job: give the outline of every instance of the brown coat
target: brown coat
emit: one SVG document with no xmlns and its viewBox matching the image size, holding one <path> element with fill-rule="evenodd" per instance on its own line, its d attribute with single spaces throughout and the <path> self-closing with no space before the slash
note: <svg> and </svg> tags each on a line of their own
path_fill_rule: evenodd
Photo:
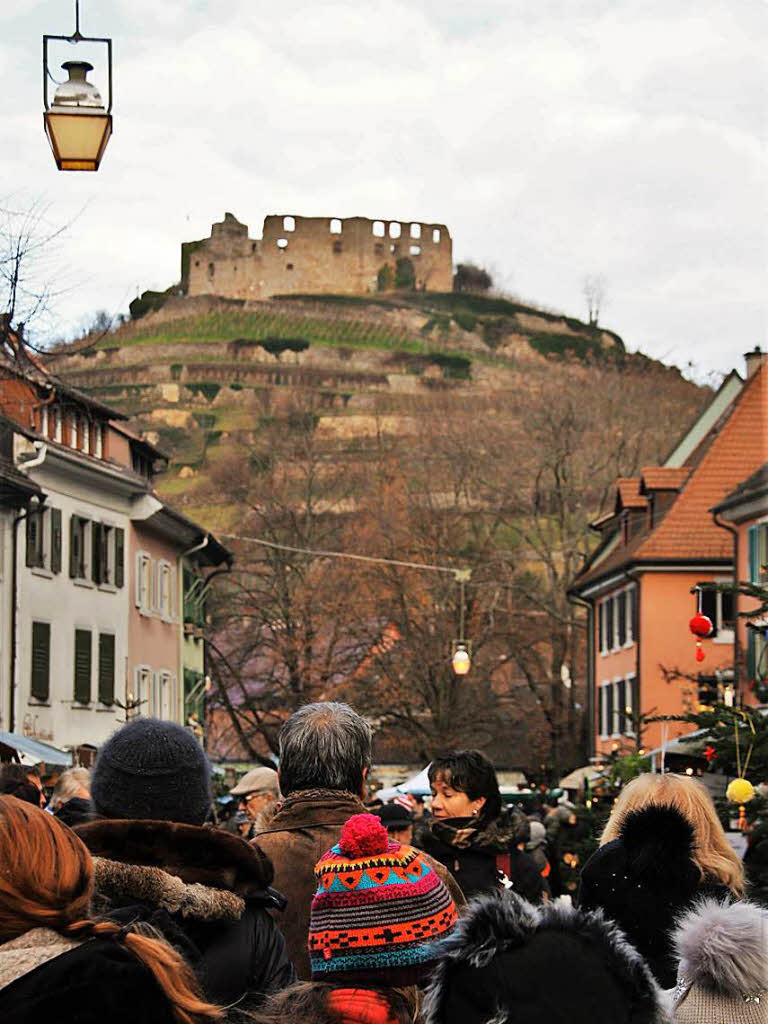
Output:
<svg viewBox="0 0 768 1024">
<path fill-rule="evenodd" d="M 314 869 L 316 862 L 339 840 L 344 823 L 352 816 L 367 811 L 359 798 L 350 793 L 324 790 L 307 790 L 292 794 L 284 800 L 268 828 L 259 832 L 253 841 L 269 858 L 274 867 L 274 886 L 289 900 L 286 909 L 275 915 L 284 937 L 288 955 L 292 960 L 299 980 L 308 980 L 312 977 L 307 949 L 311 904 L 316 888 Z M 426 860 L 447 886 L 457 906 L 463 906 L 465 901 L 460 889 L 442 865 L 425 855 Z"/>
</svg>

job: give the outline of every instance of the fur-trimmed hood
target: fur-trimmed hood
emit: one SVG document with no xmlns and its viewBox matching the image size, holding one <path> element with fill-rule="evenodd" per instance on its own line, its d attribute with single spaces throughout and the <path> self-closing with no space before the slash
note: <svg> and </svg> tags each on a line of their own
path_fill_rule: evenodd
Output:
<svg viewBox="0 0 768 1024">
<path fill-rule="evenodd" d="M 662 876 L 671 887 L 680 884 L 695 885 L 700 876 L 693 859 L 695 837 L 693 827 L 678 810 L 670 806 L 651 805 L 628 814 L 622 822 L 619 832 L 619 839 L 624 843 L 630 875 L 637 880 L 648 880 Z"/>
<path fill-rule="evenodd" d="M 472 901 L 453 934 L 442 943 L 444 958 L 439 962 L 429 987 L 424 1008 L 424 1024 L 512 1024 L 532 1024 L 539 1021 L 558 1024 L 662 1024 L 666 1021 L 658 988 L 642 958 L 615 925 L 598 912 L 586 912 L 556 904 L 534 907 L 510 892 L 480 897 Z"/>
<path fill-rule="evenodd" d="M 748 902 L 719 902 L 715 900 L 705 900 L 698 903 L 680 919 L 673 937 L 675 948 L 680 959 L 677 996 L 679 1001 L 691 986 L 698 986 L 727 996 L 744 998 L 768 992 L 768 909 Z"/>
<path fill-rule="evenodd" d="M 120 906 L 133 901 L 158 908 L 185 918 L 203 921 L 238 921 L 244 913 L 246 900 L 258 900 L 263 906 L 280 907 L 285 903 L 269 886 L 273 877 L 272 865 L 264 853 L 240 837 L 215 829 L 157 821 L 98 820 L 74 829 L 94 857 L 97 902 L 109 906 Z"/>
</svg>

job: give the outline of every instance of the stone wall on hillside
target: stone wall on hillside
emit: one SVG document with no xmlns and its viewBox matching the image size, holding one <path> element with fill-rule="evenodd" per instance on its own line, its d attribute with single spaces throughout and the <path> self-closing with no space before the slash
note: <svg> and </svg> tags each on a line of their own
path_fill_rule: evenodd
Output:
<svg viewBox="0 0 768 1024">
<path fill-rule="evenodd" d="M 451 292 L 453 280 L 451 235 L 444 224 L 373 220 L 359 216 L 347 219 L 274 215 L 265 217 L 261 239 L 250 239 L 247 225 L 241 223 L 230 213 L 226 213 L 223 222 L 213 223 L 210 238 L 181 244 L 181 287 L 188 296 L 208 295 L 236 299 L 261 299 L 280 294 L 368 293 L 377 291 L 379 270 L 386 264 L 394 270 L 397 259 L 407 256 L 413 263 L 417 290 Z"/>
</svg>

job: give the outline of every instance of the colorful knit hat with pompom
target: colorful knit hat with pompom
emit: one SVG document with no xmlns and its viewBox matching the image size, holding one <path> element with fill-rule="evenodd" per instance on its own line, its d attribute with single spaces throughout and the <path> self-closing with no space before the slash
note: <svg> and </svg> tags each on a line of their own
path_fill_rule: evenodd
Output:
<svg viewBox="0 0 768 1024">
<path fill-rule="evenodd" d="M 312 904 L 308 947 L 314 980 L 392 987 L 415 984 L 425 979 L 438 958 L 436 942 L 453 931 L 457 918 L 456 908 L 445 885 L 417 849 L 391 840 L 377 816 L 362 813 L 347 820 L 339 842 L 315 866 L 317 889 Z"/>
</svg>

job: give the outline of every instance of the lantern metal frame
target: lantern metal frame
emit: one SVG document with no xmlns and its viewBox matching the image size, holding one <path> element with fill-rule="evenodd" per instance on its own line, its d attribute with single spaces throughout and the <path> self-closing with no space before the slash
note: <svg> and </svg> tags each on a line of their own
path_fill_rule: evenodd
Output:
<svg viewBox="0 0 768 1024">
<path fill-rule="evenodd" d="M 51 74 L 48 65 L 48 45 L 50 41 L 60 41 L 75 44 L 82 42 L 101 44 L 105 44 L 107 49 L 107 101 L 103 109 L 107 120 L 107 128 L 94 170 L 98 169 L 106 146 L 112 133 L 113 73 L 113 60 L 112 39 L 108 37 L 91 37 L 83 35 L 80 29 L 80 0 L 75 0 L 75 28 L 72 35 L 44 34 L 42 38 L 44 121 L 46 128 L 46 134 L 53 150 L 57 166 L 61 170 L 61 159 L 48 132 L 46 121 L 47 115 L 58 112 L 52 110 L 52 105 L 49 101 L 48 80 L 56 81 Z M 90 116 L 85 114 L 75 116 Z"/>
</svg>

